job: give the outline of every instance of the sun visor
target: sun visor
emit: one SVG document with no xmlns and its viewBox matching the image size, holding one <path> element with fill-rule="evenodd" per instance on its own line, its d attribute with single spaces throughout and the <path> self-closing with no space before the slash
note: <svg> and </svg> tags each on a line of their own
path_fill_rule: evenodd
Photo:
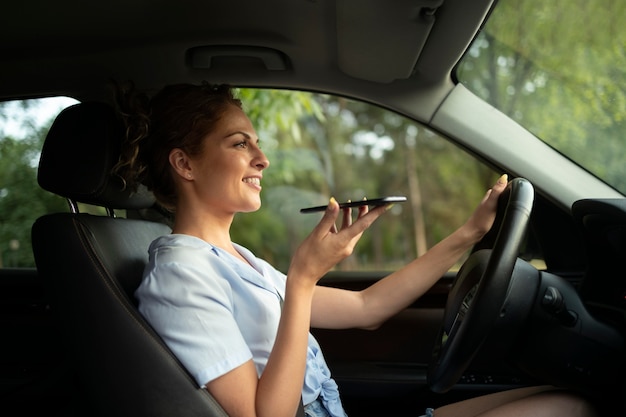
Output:
<svg viewBox="0 0 626 417">
<path fill-rule="evenodd" d="M 336 2 L 337 24 L 338 64 L 343 72 L 352 77 L 382 83 L 388 83 L 398 79 L 406 79 L 411 76 L 421 52 L 435 22 L 435 12 L 442 4 L 444 0 L 396 0 L 392 1 L 374 0 L 342 0 Z"/>
</svg>

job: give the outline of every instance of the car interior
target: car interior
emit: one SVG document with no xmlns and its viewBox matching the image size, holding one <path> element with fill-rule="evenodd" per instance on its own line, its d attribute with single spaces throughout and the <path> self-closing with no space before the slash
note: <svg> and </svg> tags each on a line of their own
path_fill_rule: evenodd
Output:
<svg viewBox="0 0 626 417">
<path fill-rule="evenodd" d="M 333 96 L 346 109 L 346 102 L 365 103 L 412 122 L 430 139 L 436 135 L 476 161 L 481 193 L 499 173 L 507 172 L 511 181 L 500 203 L 494 228 L 467 256 L 457 270 L 448 271 L 424 296 L 376 330 L 311 329 L 323 349 L 349 416 L 418 416 L 425 409 L 484 394 L 533 385 L 557 385 L 588 397 L 604 415 L 626 416 L 626 285 L 622 265 L 626 250 L 626 191 L 580 164 L 486 100 L 459 79 L 457 69 L 499 8 L 512 7 L 513 0 L 313 0 L 130 2 L 116 0 L 90 5 L 76 0 L 38 1 L 6 4 L 1 21 L 0 102 L 68 96 L 76 102 L 52 114 L 52 124 L 41 131 L 43 146 L 29 161 L 38 189 L 63 201 L 63 207 L 28 220 L 28 241 L 34 264 L 23 266 L 0 262 L 0 318 L 5 342 L 0 353 L 3 415 L 102 416 L 227 416 L 215 399 L 194 380 L 138 311 L 134 291 L 141 280 L 151 240 L 171 232 L 171 217 L 157 206 L 149 189 L 132 194 L 110 170 L 118 160 L 124 127 L 115 110 L 113 85 L 129 81 L 138 89 L 152 94 L 168 84 L 208 82 L 252 90 L 281 92 L 302 91 L 321 97 Z M 278 203 L 271 193 L 266 202 L 277 222 L 311 224 L 294 207 L 314 206 L 328 198 L 328 190 L 302 193 L 307 198 L 289 202 L 289 187 Z M 335 269 L 322 278 L 319 284 L 359 291 L 387 275 L 388 268 Z M 447 194 L 430 188 L 433 206 L 444 212 L 472 212 Z M 0 243 L 4 246 L 13 213 L 25 208 L 3 205 L 5 187 L 0 183 Z M 454 188 L 454 179 L 475 174 L 467 171 L 445 175 L 432 171 L 440 189 Z M 9 166 L 10 153 L 0 134 L 0 165 Z M 341 166 L 334 175 L 355 187 L 353 178 Z M 285 204 L 296 217 L 281 216 L 273 204 Z M 370 123 L 374 132 L 385 118 L 399 125 L 390 115 Z M 264 250 L 270 251 L 289 244 L 270 242 Z M 393 254 L 408 243 L 389 243 Z M 410 176 L 400 165 L 395 170 L 403 180 Z M 0 182 L 17 174 L 0 170 Z M 402 205 L 405 213 L 416 206 L 410 201 Z M 468 205 L 480 201 L 471 194 Z"/>
</svg>

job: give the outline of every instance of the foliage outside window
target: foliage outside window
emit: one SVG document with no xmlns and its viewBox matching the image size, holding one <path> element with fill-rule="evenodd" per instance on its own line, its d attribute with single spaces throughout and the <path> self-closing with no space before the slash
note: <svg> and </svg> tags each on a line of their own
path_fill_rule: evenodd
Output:
<svg viewBox="0 0 626 417">
<path fill-rule="evenodd" d="M 46 99 L 42 100 L 29 100 L 0 103 L 0 267 L 34 267 L 30 234 L 32 222 L 38 217 L 47 213 L 67 210 L 67 204 L 63 199 L 42 190 L 37 183 L 37 167 L 44 138 L 48 131 L 55 113 L 72 101 L 68 99 Z"/>
<path fill-rule="evenodd" d="M 396 205 L 368 230 L 351 257 L 337 267 L 341 270 L 392 270 L 421 254 L 460 225 L 468 216 L 497 175 L 435 133 L 403 117 L 364 103 L 327 95 L 290 91 L 241 89 L 239 93 L 247 112 L 258 131 L 263 149 L 272 163 L 264 173 L 262 207 L 258 212 L 237 215 L 232 231 L 233 240 L 247 247 L 285 272 L 294 250 L 318 222 L 321 215 L 299 213 L 301 207 L 326 204 L 332 195 L 339 200 L 370 198 L 389 195 L 407 195 L 409 202 Z M 44 138 L 59 108 L 46 120 L 37 125 L 32 117 L 26 117 L 27 127 L 19 137 L 7 133 L 0 135 L 0 242 L 2 246 L 4 267 L 33 267 L 30 239 L 30 229 L 34 220 L 42 214 L 68 210 L 65 200 L 39 189 L 36 180 L 37 163 Z M 17 112 L 26 114 L 38 108 L 39 102 L 22 102 L 26 107 Z M 81 206 L 81 211 L 103 214 L 98 208 Z M 5 104 L 4 120 L 16 111 Z"/>
<path fill-rule="evenodd" d="M 626 193 L 626 149 L 623 145 L 626 120 L 626 27 L 623 23 L 626 12 L 626 2 L 619 0 L 596 0 L 561 2 L 534 0 L 501 0 L 459 66 L 457 74 L 459 80 L 476 94 L 515 120 L 544 141 L 623 193 Z"/>
<path fill-rule="evenodd" d="M 342 201 L 393 195 L 406 195 L 409 202 L 394 206 L 392 210 L 376 222 L 364 235 L 352 256 L 338 266 L 339 270 L 392 270 L 413 259 L 461 225 L 497 177 L 495 173 L 435 133 L 399 115 L 368 104 L 333 96 L 299 92 L 297 101 L 287 91 L 242 90 L 241 95 L 252 117 L 271 165 L 264 173 L 262 198 L 263 206 L 258 212 L 238 215 L 233 228 L 233 240 L 251 248 L 259 256 L 266 259 L 283 271 L 287 270 L 291 255 L 297 246 L 317 223 L 322 215 L 300 214 L 299 208 L 326 204 L 331 196 Z M 280 119 L 288 119 L 290 113 L 268 112 L 271 105 L 286 102 L 276 110 L 293 108 L 292 103 L 297 102 L 297 125 L 280 123 Z"/>
</svg>

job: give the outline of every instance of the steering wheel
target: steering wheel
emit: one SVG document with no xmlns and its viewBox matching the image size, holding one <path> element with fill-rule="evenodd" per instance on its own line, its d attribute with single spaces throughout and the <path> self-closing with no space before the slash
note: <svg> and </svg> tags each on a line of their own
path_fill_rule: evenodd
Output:
<svg viewBox="0 0 626 417">
<path fill-rule="evenodd" d="M 531 183 L 522 178 L 514 178 L 498 199 L 498 208 L 494 225 L 490 231 L 476 247 L 479 248 L 494 242 L 492 249 L 475 249 L 459 270 L 447 299 L 442 325 L 436 340 L 428 372 L 428 383 L 432 392 L 443 393 L 449 390 L 459 379 L 487 337 L 499 316 L 508 291 L 517 258 L 527 227 L 534 199 L 534 191 Z"/>
</svg>

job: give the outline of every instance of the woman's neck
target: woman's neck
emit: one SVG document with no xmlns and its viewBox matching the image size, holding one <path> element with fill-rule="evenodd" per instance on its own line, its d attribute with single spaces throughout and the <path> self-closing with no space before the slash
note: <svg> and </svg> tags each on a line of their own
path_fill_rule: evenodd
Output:
<svg viewBox="0 0 626 417">
<path fill-rule="evenodd" d="M 230 228 L 234 216 L 215 216 L 208 213 L 197 213 L 186 211 L 177 211 L 172 231 L 172 233 L 189 235 L 197 237 L 204 240 L 209 243 L 227 250 L 232 247 L 230 235 Z"/>
</svg>

